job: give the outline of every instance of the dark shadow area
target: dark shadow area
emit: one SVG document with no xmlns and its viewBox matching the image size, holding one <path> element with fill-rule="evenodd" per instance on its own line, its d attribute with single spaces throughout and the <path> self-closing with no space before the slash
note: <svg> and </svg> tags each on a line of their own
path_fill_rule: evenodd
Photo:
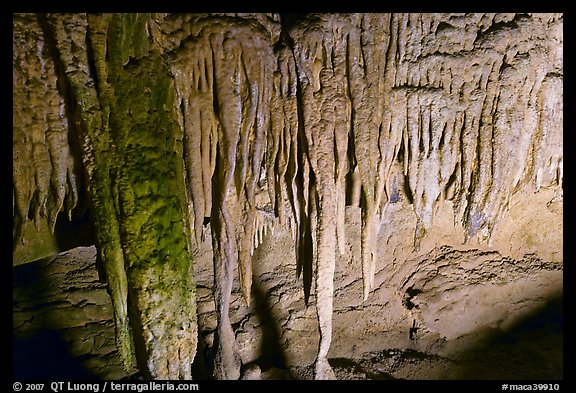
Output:
<svg viewBox="0 0 576 393">
<path fill-rule="evenodd" d="M 260 320 L 262 332 L 262 339 L 260 352 L 262 356 L 255 362 L 260 368 L 263 373 L 272 368 L 276 368 L 286 370 L 292 380 L 292 376 L 289 372 L 284 351 L 282 350 L 280 330 L 272 312 L 272 308 L 269 302 L 265 292 L 256 280 L 252 283 L 252 298 L 254 302 L 254 309 Z"/>
<path fill-rule="evenodd" d="M 153 379 L 147 366 L 146 361 L 146 354 L 145 350 L 146 346 L 144 338 L 143 328 L 137 304 L 133 301 L 134 298 L 131 294 L 130 282 L 129 281 L 128 300 L 129 327 L 132 338 L 132 344 L 134 351 L 136 366 L 143 378 L 149 380 Z"/>
<path fill-rule="evenodd" d="M 97 319 L 91 320 L 89 316 L 83 316 L 81 308 L 85 304 L 91 305 L 89 298 L 77 298 L 77 302 L 67 300 L 68 296 L 83 296 L 80 291 L 75 291 L 66 280 L 62 266 L 48 268 L 52 263 L 57 264 L 53 257 L 18 266 L 12 267 L 12 301 L 13 309 L 12 338 L 12 375 L 15 380 L 31 380 L 35 379 L 52 380 L 98 380 L 102 378 L 96 370 L 102 370 L 101 366 L 105 364 L 108 371 L 115 375 L 122 375 L 120 359 L 113 353 L 94 353 L 86 349 L 81 335 L 88 334 L 85 342 L 93 348 L 110 345 L 108 339 L 114 335 L 113 327 Z M 70 323 L 67 318 L 79 323 Z M 69 271 L 71 275 L 79 271 Z M 96 336 L 89 335 L 96 332 Z"/>
<path fill-rule="evenodd" d="M 67 380 L 97 380 L 98 378 L 86 369 L 82 364 L 82 357 L 75 357 L 70 354 L 67 342 L 61 338 L 57 331 L 44 330 L 35 332 L 31 337 L 23 338 L 13 335 L 13 379 L 22 381 L 27 380 L 54 380 L 58 379 Z"/>
<path fill-rule="evenodd" d="M 280 13 L 281 26 L 283 30 L 287 33 L 295 26 L 308 18 L 313 18 L 317 19 L 318 17 L 314 15 L 310 15 L 309 13 L 303 13 L 288 12 L 284 13 Z"/>
<path fill-rule="evenodd" d="M 67 251 L 74 248 L 82 246 L 91 246 L 95 244 L 95 237 L 94 224 L 93 224 L 89 209 L 85 209 L 81 214 L 73 215 L 70 222 L 64 213 L 59 214 L 56 222 L 55 231 L 55 235 L 58 243 L 58 247 L 61 252 Z"/>
<path fill-rule="evenodd" d="M 556 380 L 563 379 L 563 334 L 564 330 L 563 305 L 563 294 L 552 298 L 542 307 L 535 310 L 529 315 L 515 323 L 509 330 L 490 334 L 488 338 L 458 355 L 459 370 L 455 378 L 460 379 L 474 379 L 479 380 L 508 379 Z"/>
<path fill-rule="evenodd" d="M 28 312 L 32 311 L 34 315 L 34 329 L 21 332 L 13 328 L 12 356 L 13 378 L 17 380 L 48 379 L 78 379 L 99 379 L 82 365 L 84 357 L 74 357 L 70 352 L 69 343 L 61 337 L 59 332 L 51 327 L 50 321 L 46 320 L 46 316 L 50 311 L 50 305 L 46 303 L 50 292 L 54 291 L 54 282 L 46 273 L 44 260 L 14 267 L 12 271 L 13 299 L 13 310 L 23 308 Z"/>
<path fill-rule="evenodd" d="M 254 312 L 259 318 L 260 324 L 258 328 L 261 329 L 260 356 L 257 360 L 252 363 L 257 365 L 263 373 L 272 369 L 278 369 L 281 373 L 284 379 L 294 379 L 288 367 L 284 351 L 282 350 L 280 330 L 265 292 L 256 280 L 252 282 L 252 299 Z M 213 380 L 213 359 L 214 355 L 210 347 L 206 346 L 206 339 L 202 336 L 202 332 L 199 328 L 198 346 L 197 351 L 192 367 L 192 373 L 195 380 Z M 231 324 L 234 331 L 239 328 L 239 324 Z M 217 343 L 215 340 L 212 349 L 216 347 Z"/>
<path fill-rule="evenodd" d="M 193 362 L 192 367 L 192 375 L 195 380 L 213 380 L 213 365 L 211 361 L 211 355 L 210 348 L 206 345 L 206 341 L 204 337 L 202 337 L 202 333 L 199 327 L 198 338 L 198 343 L 196 355 Z"/>
</svg>

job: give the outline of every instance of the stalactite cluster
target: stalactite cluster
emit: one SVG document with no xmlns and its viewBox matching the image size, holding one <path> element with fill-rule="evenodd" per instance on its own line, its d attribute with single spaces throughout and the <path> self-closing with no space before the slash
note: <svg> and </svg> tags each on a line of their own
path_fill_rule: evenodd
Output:
<svg viewBox="0 0 576 393">
<path fill-rule="evenodd" d="M 204 218 L 210 218 L 214 256 L 215 298 L 219 314 L 217 354 L 214 364 L 215 376 L 220 379 L 238 379 L 240 375 L 240 359 L 235 348 L 235 336 L 229 321 L 229 307 L 234 271 L 237 265 L 244 298 L 249 304 L 252 275 L 251 261 L 256 233 L 256 213 L 255 196 L 265 152 L 267 130 L 270 126 L 271 71 L 273 58 L 271 42 L 264 29 L 255 32 L 248 26 L 232 23 L 219 24 L 212 19 L 207 25 L 199 21 L 200 28 L 173 54 L 172 71 L 177 82 L 178 99 L 184 133 L 185 157 L 193 212 L 195 240 L 200 243 Z"/>
<path fill-rule="evenodd" d="M 138 15 L 43 15 L 44 33 L 32 15 L 15 17 L 14 95 L 33 94 L 40 88 L 48 98 L 43 107 L 14 109 L 14 190 L 15 242 L 21 223 L 45 215 L 53 228 L 57 212 L 74 208 L 78 186 L 73 157 L 65 146 L 71 121 L 82 143 L 81 155 L 96 221 L 98 243 L 113 300 L 120 350 L 129 364 L 133 335 L 136 356 L 154 378 L 192 378 L 190 368 L 196 349 L 196 320 L 191 249 L 204 241 L 203 227 L 210 223 L 214 266 L 214 296 L 219 318 L 213 359 L 216 379 L 239 379 L 242 368 L 229 318 L 229 304 L 235 270 L 248 305 L 251 297 L 252 254 L 271 218 L 256 199 L 264 190 L 275 218 L 292 229 L 297 259 L 297 275 L 303 279 L 304 302 L 308 303 L 314 287 L 320 337 L 315 377 L 319 379 L 335 378 L 327 361 L 332 335 L 333 283 L 337 252 L 345 253 L 345 205 L 361 206 L 361 252 L 364 301 L 373 291 L 377 254 L 386 248 L 376 242 L 389 205 L 404 197 L 413 207 L 417 230 L 409 245 L 416 248 L 432 226 L 435 209 L 446 200 L 453 204 L 455 220 L 463 224 L 466 239 L 489 240 L 507 210 L 511 195 L 522 187 L 562 186 L 562 55 L 551 49 L 553 40 L 562 41 L 561 16 L 498 14 L 336 14 L 281 17 L 267 14 L 205 15 L 142 14 Z M 49 34 L 55 48 L 46 56 L 43 34 Z M 72 101 L 66 104 L 62 89 L 71 90 Z M 534 38 L 517 42 L 513 32 Z M 25 165 L 32 156 L 35 166 Z"/>
<path fill-rule="evenodd" d="M 42 26 L 33 15 L 19 15 L 14 17 L 13 44 L 14 61 L 13 74 L 14 102 L 19 104 L 13 112 L 13 155 L 15 164 L 13 174 L 13 233 L 14 249 L 28 257 L 32 256 L 27 248 L 34 247 L 35 237 L 39 235 L 45 241 L 53 235 L 58 214 L 64 210 L 69 220 L 78 201 L 81 184 L 81 169 L 79 161 L 70 151 L 69 145 L 74 143 L 70 139 L 69 124 L 64 100 L 55 69 L 55 63 L 43 33 Z M 39 257 L 46 256 L 39 253 L 31 253 Z"/>
</svg>

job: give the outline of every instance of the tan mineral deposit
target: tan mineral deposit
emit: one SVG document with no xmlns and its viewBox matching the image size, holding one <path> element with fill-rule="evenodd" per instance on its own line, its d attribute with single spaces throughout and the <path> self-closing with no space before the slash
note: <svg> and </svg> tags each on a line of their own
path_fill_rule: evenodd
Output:
<svg viewBox="0 0 576 393">
<path fill-rule="evenodd" d="M 383 14 L 67 14 L 13 14 L 13 294 L 14 378 L 187 379 L 563 379 L 563 14 Z"/>
</svg>

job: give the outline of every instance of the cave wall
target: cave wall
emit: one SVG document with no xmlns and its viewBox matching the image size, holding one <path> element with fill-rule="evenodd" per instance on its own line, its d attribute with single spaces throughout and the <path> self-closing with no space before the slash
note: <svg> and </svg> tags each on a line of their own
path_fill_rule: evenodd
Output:
<svg viewBox="0 0 576 393">
<path fill-rule="evenodd" d="M 338 347 L 341 338 L 408 330 L 417 320 L 428 349 L 439 339 L 450 341 L 475 331 L 474 318 L 449 326 L 433 317 L 441 312 L 450 320 L 469 299 L 485 299 L 476 316 L 485 325 L 497 327 L 507 322 L 507 306 L 485 319 L 480 310 L 517 291 L 519 299 L 537 299 L 561 291 L 563 142 L 562 129 L 562 14 L 326 14 L 302 15 L 246 14 L 16 14 L 13 19 L 14 265 L 28 262 L 62 251 L 54 233 L 60 213 L 71 219 L 78 203 L 89 206 L 101 263 L 113 304 L 118 350 L 128 371 L 135 361 L 149 378 L 190 378 L 198 343 L 213 348 L 209 362 L 216 378 L 239 379 L 242 366 L 255 360 L 241 340 L 253 340 L 238 327 L 237 308 L 250 309 L 256 290 L 279 299 L 283 346 L 291 363 L 315 361 L 315 378 L 335 378 L 327 356 L 351 350 L 349 342 Z M 350 327 L 349 314 L 369 315 L 372 309 L 390 316 Z M 266 274 L 278 269 L 299 276 L 266 288 Z M 540 292 L 526 293 L 527 284 L 513 283 L 513 278 L 545 280 Z M 215 326 L 203 316 L 206 302 L 214 301 Z M 298 311 L 285 316 L 287 297 L 298 303 Z M 274 243 L 286 244 L 275 262 L 262 262 L 277 251 Z M 414 342 L 389 334 L 388 339 L 405 346 Z M 484 286 L 507 287 L 492 297 Z M 445 310 L 451 296 L 461 300 Z M 302 321 L 291 331 L 292 317 Z M 276 235 L 263 236 L 274 227 Z"/>
<path fill-rule="evenodd" d="M 137 371 L 135 363 L 126 371 L 116 345 L 113 308 L 106 284 L 100 279 L 96 265 L 96 247 L 78 247 L 51 257 L 18 266 L 13 272 L 13 326 L 14 330 L 13 351 L 13 375 L 15 379 L 92 379 L 96 378 L 117 380 L 133 374 Z"/>
<path fill-rule="evenodd" d="M 390 214 L 376 241 L 388 251 L 380 253 L 376 261 L 374 290 L 364 302 L 361 257 L 361 210 L 350 205 L 346 209 L 346 241 L 344 254 L 337 256 L 334 280 L 333 336 L 327 359 L 353 359 L 357 361 L 370 354 L 393 350 L 412 351 L 429 356 L 414 363 L 414 370 L 405 365 L 381 367 L 396 378 L 435 379 L 481 378 L 490 375 L 486 370 L 494 360 L 489 353 L 476 364 L 477 374 L 464 370 L 469 364 L 458 359 L 479 347 L 496 348 L 493 340 L 504 335 L 555 299 L 561 298 L 563 293 L 562 246 L 562 214 L 545 206 L 555 193 L 550 189 L 539 194 L 515 194 L 510 214 L 516 217 L 519 213 L 524 217 L 504 223 L 501 229 L 541 239 L 528 246 L 523 239 L 507 239 L 492 246 L 474 240 L 465 245 L 462 227 L 454 226 L 451 205 L 447 204 L 437 212 L 434 224 L 418 251 L 405 245 L 411 240 L 417 225 L 405 196 L 391 207 Z M 312 379 L 319 337 L 317 316 L 313 307 L 306 306 L 300 280 L 295 277 L 296 262 L 291 231 L 277 224 L 271 225 L 254 255 L 253 304 L 246 306 L 239 283 L 233 286 L 230 316 L 243 365 L 257 365 L 264 371 L 283 370 L 285 377 Z M 210 247 L 205 244 L 198 249 L 195 274 L 198 288 L 198 308 L 202 347 L 212 347 L 217 323 L 217 314 L 211 294 L 213 285 Z M 501 370 L 487 379 L 502 377 L 534 378 L 538 375 L 545 379 L 559 377 L 561 358 L 551 356 L 547 374 L 530 372 L 527 364 L 518 358 L 518 369 L 513 370 L 516 359 L 511 357 L 500 364 Z M 314 305 L 316 294 L 313 283 L 309 304 Z M 533 359 L 543 359 L 532 352 Z M 367 364 L 375 360 L 367 357 Z"/>
</svg>

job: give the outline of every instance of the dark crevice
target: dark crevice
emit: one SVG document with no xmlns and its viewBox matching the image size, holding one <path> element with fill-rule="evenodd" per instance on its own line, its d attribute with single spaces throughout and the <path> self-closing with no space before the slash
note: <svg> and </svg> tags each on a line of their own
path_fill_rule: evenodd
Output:
<svg viewBox="0 0 576 393">
<path fill-rule="evenodd" d="M 403 187 L 403 191 L 406 197 L 409 204 L 413 204 L 414 200 L 414 196 L 409 183 L 410 183 L 408 175 L 404 175 Z"/>
<path fill-rule="evenodd" d="M 434 135 L 433 124 L 432 120 L 433 112 L 432 108 L 430 106 L 429 110 L 428 119 L 428 133 L 429 137 L 428 144 L 428 155 L 427 157 L 429 158 L 432 152 L 433 148 Z"/>
<path fill-rule="evenodd" d="M 438 150 L 441 151 L 442 151 L 445 143 L 445 138 L 447 127 L 447 123 L 444 123 L 443 130 L 442 128 L 441 136 L 439 141 Z"/>
<path fill-rule="evenodd" d="M 409 182 L 409 177 L 408 173 L 404 173 L 404 174 L 399 175 L 403 177 L 402 186 L 402 191 L 406 197 L 408 203 L 413 205 L 414 198 Z M 405 144 L 405 140 L 403 139 L 399 147 L 397 155 L 397 159 L 400 164 L 404 166 L 404 161 L 407 159 L 406 154 L 408 154 L 406 145 Z"/>
<path fill-rule="evenodd" d="M 456 190 L 456 182 L 458 178 L 458 175 L 460 171 L 459 169 L 460 163 L 458 162 L 455 166 L 453 171 L 446 183 L 444 190 L 444 198 L 449 200 L 453 200 L 454 195 L 451 195 L 451 190 Z"/>
<path fill-rule="evenodd" d="M 391 89 L 393 91 L 404 91 L 407 93 L 424 93 L 428 92 L 435 93 L 444 91 L 442 87 L 436 87 L 429 85 L 425 85 L 415 86 L 406 81 L 405 83 L 392 86 Z"/>
<path fill-rule="evenodd" d="M 66 251 L 81 246 L 89 246 L 94 245 L 96 240 L 94 224 L 92 218 L 90 210 L 88 208 L 83 211 L 83 214 L 75 215 L 74 219 L 70 221 L 66 218 L 64 214 L 59 214 L 56 221 L 55 232 L 54 232 L 58 245 L 59 250 Z"/>
<path fill-rule="evenodd" d="M 501 65 L 499 70 L 499 74 L 502 75 L 503 71 L 504 71 L 509 68 L 515 68 L 504 60 L 503 61 Z"/>
<path fill-rule="evenodd" d="M 92 44 L 91 35 L 87 30 L 86 37 L 86 42 L 87 58 L 89 74 L 92 79 L 93 79 L 94 83 L 95 90 L 98 98 L 100 97 L 100 88 L 99 79 L 96 67 L 93 45 Z"/>
<path fill-rule="evenodd" d="M 453 30 L 454 28 L 451 24 L 444 21 L 442 21 L 437 25 L 436 29 L 435 34 L 437 34 L 443 31 L 448 30 Z"/>
<path fill-rule="evenodd" d="M 412 310 L 414 308 L 418 308 L 418 306 L 413 303 L 412 299 L 419 294 L 422 293 L 422 290 L 415 288 L 412 286 L 406 290 L 406 297 L 404 301 L 404 305 L 408 310 Z"/>
<path fill-rule="evenodd" d="M 402 141 L 399 146 L 398 151 L 396 156 L 397 162 L 399 162 L 401 164 L 405 163 L 404 162 L 405 149 L 404 142 Z"/>
<path fill-rule="evenodd" d="M 563 75 L 562 73 L 554 72 L 549 72 L 545 75 L 544 80 L 552 78 L 556 78 L 563 79 Z"/>
<path fill-rule="evenodd" d="M 190 169 L 186 167 L 189 159 L 188 156 L 189 153 L 187 148 L 188 142 L 188 135 L 186 131 L 187 127 L 186 126 L 186 114 L 185 105 L 183 100 L 181 100 L 179 105 L 180 113 L 182 117 L 182 121 L 183 123 L 182 128 L 185 132 L 182 132 L 182 136 L 183 140 L 182 141 L 183 149 L 182 149 L 184 169 L 185 169 L 185 174 L 184 178 L 187 195 L 191 198 L 192 194 L 192 189 L 190 184 L 191 180 L 188 175 L 190 173 Z"/>
<path fill-rule="evenodd" d="M 364 77 L 368 76 L 368 66 L 364 50 L 365 46 L 364 31 L 364 17 L 360 18 L 360 55 L 362 64 L 363 74 Z"/>
<path fill-rule="evenodd" d="M 409 330 L 409 339 L 413 340 L 417 338 L 416 337 L 417 333 L 420 328 L 417 323 L 416 319 L 414 319 L 413 322 L 412 326 Z"/>
<path fill-rule="evenodd" d="M 293 52 L 294 42 L 290 34 L 290 29 L 301 20 L 305 19 L 307 14 L 303 13 L 280 13 L 280 28 L 281 26 L 280 38 L 274 47 L 274 50 L 277 51 L 284 47 L 288 47 Z"/>
<path fill-rule="evenodd" d="M 346 91 L 350 104 L 350 128 L 348 137 L 347 156 L 347 160 L 349 164 L 349 169 L 345 181 L 345 193 L 346 205 L 351 205 L 352 201 L 353 187 L 353 174 L 356 169 L 357 165 L 354 134 L 354 123 L 356 115 L 354 108 L 354 101 L 351 89 L 352 80 L 350 58 L 350 37 L 347 33 L 346 38 L 345 65 L 345 73 L 347 82 L 346 86 L 347 90 Z"/>
<path fill-rule="evenodd" d="M 461 208 L 463 202 L 460 196 L 462 195 L 461 188 L 464 183 L 465 179 L 464 177 L 465 173 L 466 158 L 464 152 L 464 138 L 466 119 L 466 112 L 463 112 L 462 119 L 462 123 L 458 131 L 458 160 L 459 176 L 456 177 L 460 180 L 458 197 L 454 206 L 454 213 L 458 212 Z"/>
<path fill-rule="evenodd" d="M 481 131 L 483 126 L 482 117 L 479 118 L 478 131 L 475 143 L 475 155 L 470 175 L 470 181 L 466 195 L 467 205 L 464 213 L 466 233 L 466 240 L 468 240 L 476 234 L 479 229 L 483 226 L 481 218 L 482 214 L 478 215 L 473 213 L 477 196 L 476 195 L 479 186 L 482 156 L 481 145 L 482 142 L 481 137 Z"/>
<path fill-rule="evenodd" d="M 518 28 L 521 21 L 526 19 L 530 19 L 530 16 L 523 14 L 515 14 L 512 20 L 506 22 L 502 21 L 494 23 L 485 30 L 483 31 L 479 31 L 476 38 L 476 42 L 482 41 L 490 36 L 502 31 L 512 30 Z"/>
<path fill-rule="evenodd" d="M 217 79 L 219 78 L 213 77 L 212 80 L 213 85 L 212 88 L 213 99 L 212 101 L 214 114 L 218 117 L 220 117 L 220 111 L 217 90 L 218 92 Z M 211 58 L 212 69 L 211 71 L 214 76 L 219 75 L 217 74 L 216 65 L 215 52 L 210 42 L 211 49 L 211 53 L 212 59 Z"/>
<path fill-rule="evenodd" d="M 35 220 L 35 214 L 37 210 L 38 208 L 39 210 L 39 193 L 37 189 L 35 189 L 33 194 L 30 200 L 30 201 L 27 214 L 27 218 L 30 222 Z"/>
<path fill-rule="evenodd" d="M 281 25 L 282 32 L 289 36 L 289 31 L 303 21 L 308 18 L 311 14 L 307 13 L 292 13 L 279 13 L 280 17 Z"/>
<path fill-rule="evenodd" d="M 353 137 L 348 137 L 348 147 L 347 152 L 349 165 L 349 169 L 346 175 L 345 183 L 346 205 L 351 205 L 353 201 L 352 202 L 353 186 L 354 185 L 353 178 L 354 172 L 356 171 L 357 165 L 355 147 L 355 142 Z"/>
<path fill-rule="evenodd" d="M 309 156 L 307 139 L 305 134 L 304 125 L 304 112 L 303 114 L 304 101 L 302 89 L 299 79 L 296 76 L 296 93 L 297 105 L 298 127 L 297 137 L 298 143 L 298 171 L 296 177 L 298 196 L 299 215 L 301 218 L 300 228 L 296 243 L 297 265 L 297 278 L 303 273 L 303 281 L 304 299 L 307 307 L 310 294 L 312 281 L 313 253 L 313 246 L 311 228 L 310 206 L 305 204 L 304 191 L 304 161 Z M 309 188 L 308 200 L 311 201 L 315 193 L 315 175 L 310 167 L 308 184 Z M 298 67 L 293 49 L 291 47 L 295 67 Z"/>
<path fill-rule="evenodd" d="M 213 363 L 211 360 L 211 356 L 210 347 L 206 344 L 206 340 L 205 336 L 213 332 L 202 332 L 199 330 L 198 334 L 198 338 L 197 351 L 192 366 L 192 372 L 194 379 L 199 380 L 213 380 Z"/>
</svg>

